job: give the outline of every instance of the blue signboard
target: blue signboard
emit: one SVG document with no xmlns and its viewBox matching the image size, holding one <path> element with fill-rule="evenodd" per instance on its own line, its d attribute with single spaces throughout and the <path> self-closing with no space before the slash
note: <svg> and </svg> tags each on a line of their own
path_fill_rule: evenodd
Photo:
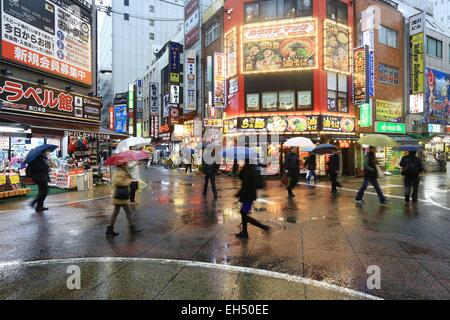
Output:
<svg viewBox="0 0 450 320">
<path fill-rule="evenodd" d="M 370 51 L 369 54 L 369 96 L 371 97 L 375 96 L 375 70 L 374 51 Z"/>
<path fill-rule="evenodd" d="M 425 86 L 426 92 L 426 99 L 425 103 L 426 109 L 424 115 L 423 122 L 426 123 L 436 124 L 449 125 L 450 121 L 449 117 L 450 113 L 450 75 L 434 69 L 426 68 L 425 72 L 426 76 Z"/>
<path fill-rule="evenodd" d="M 114 131 L 118 132 L 119 133 L 127 133 L 127 122 L 128 118 L 127 109 L 127 105 L 116 105 L 114 111 L 114 120 L 115 118 L 114 126 Z"/>
<path fill-rule="evenodd" d="M 174 73 L 178 73 L 181 71 L 180 58 L 182 48 L 181 44 L 173 42 L 170 43 L 169 60 L 169 72 Z"/>
</svg>

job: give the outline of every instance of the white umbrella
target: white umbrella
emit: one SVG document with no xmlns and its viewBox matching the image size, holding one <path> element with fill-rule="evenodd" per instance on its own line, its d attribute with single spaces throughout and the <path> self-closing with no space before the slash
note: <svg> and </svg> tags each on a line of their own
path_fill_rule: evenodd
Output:
<svg viewBox="0 0 450 320">
<path fill-rule="evenodd" d="M 289 147 L 311 147 L 315 146 L 314 144 L 310 139 L 302 137 L 297 137 L 287 140 L 284 144 L 284 146 Z"/>
<path fill-rule="evenodd" d="M 129 150 L 131 147 L 138 148 L 151 144 L 151 139 L 148 139 L 140 137 L 131 137 L 129 138 L 124 140 L 119 143 L 115 151 L 117 153 Z"/>
</svg>

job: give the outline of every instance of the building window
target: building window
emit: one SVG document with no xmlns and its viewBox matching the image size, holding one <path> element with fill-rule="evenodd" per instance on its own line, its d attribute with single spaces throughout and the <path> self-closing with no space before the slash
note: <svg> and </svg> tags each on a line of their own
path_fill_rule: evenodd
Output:
<svg viewBox="0 0 450 320">
<path fill-rule="evenodd" d="M 216 23 L 213 25 L 206 31 L 205 36 L 205 47 L 207 47 L 218 39 L 219 39 L 221 32 L 220 23 Z"/>
<path fill-rule="evenodd" d="M 149 20 L 149 24 L 152 28 L 155 24 L 155 21 L 152 19 Z"/>
<path fill-rule="evenodd" d="M 312 0 L 264 0 L 245 4 L 245 21 L 249 23 L 261 21 L 268 21 L 277 19 L 301 17 L 306 16 L 312 16 Z"/>
<path fill-rule="evenodd" d="M 378 42 L 392 47 L 394 48 L 398 48 L 398 31 L 388 28 L 384 26 L 380 25 L 380 27 L 378 30 Z"/>
<path fill-rule="evenodd" d="M 128 13 L 124 13 L 124 20 L 129 21 L 129 14 Z"/>
<path fill-rule="evenodd" d="M 347 24 L 348 22 L 348 5 L 338 0 L 327 0 L 327 18 L 333 20 L 334 20 L 340 23 Z"/>
<path fill-rule="evenodd" d="M 327 101 L 328 111 L 335 112 L 344 112 L 344 113 L 348 112 L 348 84 L 347 80 L 348 80 L 346 75 L 342 75 L 334 72 L 328 72 L 327 75 L 328 80 L 327 83 Z"/>
<path fill-rule="evenodd" d="M 379 63 L 379 71 L 380 75 L 379 82 L 386 84 L 393 85 L 398 85 L 399 83 L 399 69 L 395 67 Z"/>
<path fill-rule="evenodd" d="M 152 5 L 149 6 L 149 11 L 152 13 L 156 12 L 155 11 L 155 7 Z"/>
<path fill-rule="evenodd" d="M 150 33 L 149 35 L 149 39 L 152 40 L 156 39 L 155 38 L 155 34 L 154 33 Z"/>
<path fill-rule="evenodd" d="M 431 55 L 438 58 L 442 58 L 442 41 L 436 39 L 431 37 L 427 36 L 427 54 Z"/>
<path fill-rule="evenodd" d="M 124 6 L 129 6 L 129 0 L 124 0 Z"/>
</svg>

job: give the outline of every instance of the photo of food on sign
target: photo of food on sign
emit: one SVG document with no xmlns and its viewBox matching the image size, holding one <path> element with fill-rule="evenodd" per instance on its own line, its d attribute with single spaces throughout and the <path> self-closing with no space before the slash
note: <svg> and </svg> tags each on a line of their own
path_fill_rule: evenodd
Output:
<svg viewBox="0 0 450 320">
<path fill-rule="evenodd" d="M 353 79 L 354 83 L 354 102 L 365 102 L 367 98 L 367 91 L 366 93 L 367 88 L 366 83 L 367 83 L 366 72 L 366 52 L 365 48 L 359 48 L 354 51 L 355 56 L 354 59 L 354 75 Z"/>
<path fill-rule="evenodd" d="M 306 117 L 298 116 L 293 116 L 288 118 L 288 131 L 291 132 L 303 132 L 308 130 L 308 121 Z"/>
<path fill-rule="evenodd" d="M 272 117 L 267 120 L 267 130 L 271 132 L 282 132 L 286 131 L 288 125 L 286 121 L 282 117 L 276 116 L 274 117 Z"/>
<path fill-rule="evenodd" d="M 349 73 L 350 69 L 349 57 L 350 45 L 350 31 L 346 26 L 337 24 L 333 22 L 325 21 L 325 68 L 339 71 L 345 73 Z"/>
</svg>

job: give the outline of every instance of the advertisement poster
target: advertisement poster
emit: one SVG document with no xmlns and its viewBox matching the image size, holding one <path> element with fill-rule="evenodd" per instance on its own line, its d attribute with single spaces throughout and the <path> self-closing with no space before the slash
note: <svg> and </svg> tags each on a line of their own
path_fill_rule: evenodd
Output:
<svg viewBox="0 0 450 320">
<path fill-rule="evenodd" d="M 1 105 L 0 110 L 26 115 L 38 115 L 47 118 L 57 118 L 87 122 L 100 123 L 101 100 L 91 97 L 74 94 L 51 88 L 19 80 L 7 79 L 0 76 L 0 99 Z"/>
<path fill-rule="evenodd" d="M 422 32 L 411 37 L 411 65 L 411 93 L 414 94 L 420 93 L 424 93 L 424 75 L 423 71 L 425 66 L 424 63 L 424 36 Z"/>
<path fill-rule="evenodd" d="M 260 95 L 258 94 L 247 94 L 246 105 L 246 110 L 249 111 L 259 111 L 260 107 Z"/>
<path fill-rule="evenodd" d="M 416 93 L 418 94 L 410 95 L 410 108 L 409 112 L 412 113 L 420 113 L 424 112 L 424 94 L 422 93 Z"/>
<path fill-rule="evenodd" d="M 226 101 L 225 96 L 226 95 L 225 88 L 225 58 L 224 54 L 220 53 L 214 53 L 214 89 L 213 87 L 214 94 L 214 107 L 219 108 L 225 108 Z"/>
<path fill-rule="evenodd" d="M 347 133 L 352 133 L 354 132 L 356 127 L 355 124 L 355 120 L 351 118 L 334 116 L 322 116 L 322 131 L 338 132 Z"/>
<path fill-rule="evenodd" d="M 329 20 L 325 20 L 324 25 L 324 48 L 325 70 L 331 71 L 348 75 L 350 75 L 350 69 L 351 35 L 351 30 L 348 26 Z"/>
<path fill-rule="evenodd" d="M 298 91 L 297 94 L 298 105 L 297 108 L 301 110 L 301 109 L 305 110 L 306 109 L 311 109 L 312 107 L 312 92 L 310 91 Z"/>
<path fill-rule="evenodd" d="M 367 74 L 368 68 L 368 46 L 363 46 L 365 47 L 355 48 L 353 52 L 353 91 L 353 104 L 357 105 L 367 103 L 368 101 L 368 78 Z"/>
<path fill-rule="evenodd" d="M 400 103 L 393 102 L 382 100 L 378 100 L 377 98 L 376 103 L 376 120 L 378 121 L 391 122 L 402 122 L 403 117 L 402 104 Z"/>
<path fill-rule="evenodd" d="M 264 92 L 266 93 L 262 93 L 262 107 L 264 111 L 272 110 L 276 110 L 277 109 L 278 99 L 278 93 L 276 92 Z"/>
<path fill-rule="evenodd" d="M 282 110 L 291 110 L 295 109 L 295 91 L 282 91 L 284 92 L 279 92 L 279 105 L 280 103 L 279 109 Z"/>
<path fill-rule="evenodd" d="M 127 118 L 128 120 L 127 111 L 127 105 L 116 105 L 114 108 L 114 131 L 118 132 L 119 133 L 127 133 Z"/>
<path fill-rule="evenodd" d="M 243 28 L 242 47 L 242 72 L 245 74 L 252 74 L 266 72 L 273 72 L 315 69 L 318 67 L 317 50 L 316 46 L 317 40 L 316 21 L 311 19 L 307 19 L 302 22 L 291 24 L 281 24 L 253 27 L 247 26 Z"/>
<path fill-rule="evenodd" d="M 371 101 L 370 103 L 362 104 L 360 106 L 360 119 L 359 123 L 360 127 L 371 127 L 373 123 L 372 122 L 372 106 Z"/>
<path fill-rule="evenodd" d="M 84 84 L 91 85 L 93 80 L 91 49 L 92 45 L 91 22 L 90 13 L 80 9 L 70 1 L 65 0 L 32 1 L 28 0 L 1 0 L 2 6 L 1 16 L 2 58 L 24 66 Z M 75 6 L 79 10 L 72 10 Z"/>
<path fill-rule="evenodd" d="M 224 50 L 225 48 L 226 64 L 227 68 L 226 73 L 226 77 L 227 79 L 233 77 L 237 75 L 237 30 L 238 29 L 234 28 L 232 30 L 225 34 L 224 39 L 225 37 Z"/>
<path fill-rule="evenodd" d="M 196 52 L 192 50 L 187 50 L 186 55 L 186 95 L 185 110 L 190 111 L 197 111 L 196 98 Z"/>
<path fill-rule="evenodd" d="M 199 41 L 200 23 L 200 0 L 191 0 L 185 7 L 185 12 L 184 16 L 185 24 L 185 49 L 188 49 L 195 45 Z"/>
<path fill-rule="evenodd" d="M 450 75 L 430 68 L 425 68 L 426 76 L 426 97 L 425 102 L 426 108 L 424 116 L 425 123 L 441 124 L 446 125 L 450 124 L 449 120 L 450 102 Z"/>
</svg>

